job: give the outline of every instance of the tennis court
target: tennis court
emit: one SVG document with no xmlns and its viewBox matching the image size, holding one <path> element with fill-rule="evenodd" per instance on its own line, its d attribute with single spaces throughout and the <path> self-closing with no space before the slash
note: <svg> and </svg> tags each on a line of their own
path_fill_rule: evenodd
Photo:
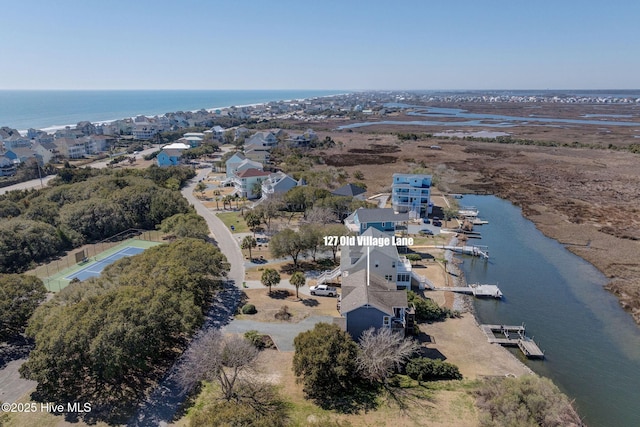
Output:
<svg viewBox="0 0 640 427">
<path fill-rule="evenodd" d="M 146 249 L 131 246 L 127 246 L 99 261 L 91 263 L 91 264 L 72 274 L 65 277 L 65 279 L 70 280 L 77 279 L 81 281 L 85 280 L 91 277 L 98 277 L 104 268 L 109 265 L 122 258 L 135 255 L 141 253 Z"/>
</svg>

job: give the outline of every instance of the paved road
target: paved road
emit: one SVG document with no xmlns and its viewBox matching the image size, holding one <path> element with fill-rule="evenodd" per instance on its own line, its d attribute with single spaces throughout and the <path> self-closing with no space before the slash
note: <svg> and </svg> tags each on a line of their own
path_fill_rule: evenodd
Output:
<svg viewBox="0 0 640 427">
<path fill-rule="evenodd" d="M 235 320 L 223 328 L 223 332 L 234 333 L 244 333 L 250 330 L 256 330 L 261 333 L 270 335 L 277 347 L 281 351 L 294 351 L 293 340 L 300 333 L 312 329 L 319 322 L 332 323 L 334 318 L 329 316 L 313 316 L 305 319 L 300 322 L 296 323 L 266 322 L 261 322 L 250 320 Z"/>
<path fill-rule="evenodd" d="M 194 207 L 199 215 L 203 217 L 207 223 L 212 236 L 230 264 L 229 280 L 213 305 L 203 326 L 199 332 L 200 335 L 212 328 L 221 328 L 232 320 L 241 298 L 241 288 L 245 273 L 243 256 L 237 242 L 222 221 L 200 202 L 192 193 L 197 183 L 205 177 L 212 169 L 204 169 L 183 188 L 182 194 Z M 185 390 L 176 382 L 176 375 L 183 362 L 181 357 L 141 405 L 127 425 L 136 427 L 165 425 L 170 423 L 186 397 Z"/>
<path fill-rule="evenodd" d="M 55 177 L 55 175 L 51 175 L 42 178 L 42 183 L 40 179 L 35 179 L 23 182 L 9 186 L 0 188 L 0 194 L 3 194 L 9 191 L 16 190 L 22 190 L 34 188 L 38 188 L 45 187 L 49 181 Z"/>
<path fill-rule="evenodd" d="M 228 278 L 234 281 L 236 285 L 241 286 L 245 276 L 244 259 L 240 247 L 230 231 L 218 217 L 207 208 L 193 195 L 193 191 L 198 182 L 207 176 L 211 169 L 201 169 L 196 177 L 192 179 L 186 187 L 182 191 L 183 196 L 194 206 L 198 214 L 202 216 L 207 223 L 212 235 L 218 246 L 227 259 L 231 266 Z"/>
</svg>

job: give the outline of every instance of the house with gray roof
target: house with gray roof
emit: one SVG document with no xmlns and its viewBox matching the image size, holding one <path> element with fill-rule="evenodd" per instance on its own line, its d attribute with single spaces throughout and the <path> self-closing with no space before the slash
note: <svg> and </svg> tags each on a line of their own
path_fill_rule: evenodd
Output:
<svg viewBox="0 0 640 427">
<path fill-rule="evenodd" d="M 394 282 L 386 280 L 374 273 L 368 272 L 365 268 L 343 278 L 342 285 L 342 294 L 339 301 L 339 308 L 341 315 L 344 319 L 344 329 L 357 341 L 367 329 L 389 328 L 396 332 L 411 333 L 414 326 L 414 313 L 409 307 L 406 290 L 397 290 Z"/>
<path fill-rule="evenodd" d="M 268 197 L 273 194 L 278 193 L 285 193 L 294 187 L 298 186 L 298 181 L 283 172 L 279 171 L 270 174 L 268 178 L 262 182 L 262 197 Z"/>
<path fill-rule="evenodd" d="M 340 196 L 346 196 L 355 198 L 359 200 L 365 200 L 365 196 L 366 190 L 360 186 L 350 183 L 335 190 L 330 194 Z"/>
<path fill-rule="evenodd" d="M 404 256 L 399 255 L 396 245 L 367 246 L 359 244 L 357 240 L 355 245 L 341 245 L 340 267 L 341 275 L 343 279 L 356 272 L 369 269 L 372 273 L 377 275 L 394 284 L 396 289 L 407 289 L 411 288 L 412 268 L 410 261 Z M 370 226 L 361 236 L 370 237 L 374 240 L 380 241 L 390 236 Z"/>
<path fill-rule="evenodd" d="M 409 221 L 409 213 L 395 213 L 392 208 L 375 208 L 371 209 L 365 208 L 359 208 L 347 217 L 344 221 L 345 226 L 351 231 L 361 234 L 365 232 L 367 228 L 372 227 L 388 234 L 394 234 L 399 226 Z"/>
</svg>

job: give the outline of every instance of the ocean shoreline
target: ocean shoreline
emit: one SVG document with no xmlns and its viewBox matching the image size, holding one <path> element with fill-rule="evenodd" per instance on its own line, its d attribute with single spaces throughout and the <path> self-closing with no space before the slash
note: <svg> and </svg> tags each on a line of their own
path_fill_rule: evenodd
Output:
<svg viewBox="0 0 640 427">
<path fill-rule="evenodd" d="M 157 110 L 151 105 L 140 105 L 131 109 L 134 113 L 125 113 L 121 116 L 117 113 L 105 111 L 108 118 L 90 118 L 103 113 L 87 111 L 88 119 L 84 118 L 72 119 L 76 123 L 61 124 L 33 124 L 19 123 L 28 121 L 37 122 L 39 116 L 50 117 L 55 122 L 55 114 L 45 113 L 38 115 L 24 117 L 4 118 L 0 125 L 16 129 L 22 134 L 26 133 L 28 128 L 32 128 L 51 133 L 67 127 L 75 127 L 79 121 L 88 121 L 94 124 L 104 124 L 144 115 L 149 117 L 160 116 L 178 111 L 193 112 L 204 110 L 210 113 L 218 109 L 225 109 L 233 106 L 240 108 L 254 107 L 273 102 L 289 102 L 349 95 L 355 92 L 335 90 L 308 90 L 301 89 L 297 90 L 156 90 L 111 90 L 63 91 L 44 90 L 40 91 L 0 91 L 0 100 L 3 93 L 16 94 L 22 93 L 41 94 L 46 97 L 49 93 L 86 93 L 88 98 L 92 93 L 116 94 L 120 92 L 130 97 L 138 91 L 141 98 L 150 93 L 156 95 L 164 93 L 171 94 L 180 93 L 206 95 L 210 92 L 212 97 L 222 98 L 217 101 L 213 99 L 202 101 L 203 105 L 214 105 L 195 108 L 182 108 L 178 107 L 170 108 L 166 105 Z M 193 99 L 162 99 L 159 104 L 201 103 L 197 97 Z M 70 108 L 73 103 L 69 100 L 62 100 L 59 106 L 54 101 L 50 108 L 54 109 L 61 105 L 63 109 Z M 105 110 L 109 109 L 109 99 L 103 100 L 93 100 L 89 99 L 81 101 L 86 105 L 94 103 L 106 103 Z M 73 113 L 83 107 L 77 107 L 57 115 L 74 116 L 83 113 Z M 262 100 L 251 101 L 246 94 L 256 93 L 254 97 Z M 29 109 L 31 104 L 38 105 L 32 100 L 26 100 L 27 104 L 23 109 Z M 1 100 L 7 105 L 12 105 L 13 99 L 9 98 Z M 14 116 L 8 108 L 4 113 L 8 116 Z M 114 110 L 126 110 L 126 107 L 116 106 Z M 127 104 L 127 99 L 121 99 L 119 104 Z M 219 100 L 221 106 L 215 106 Z M 313 92 L 322 92 L 317 95 Z M 307 92 L 299 94 L 295 92 Z M 1 109 L 0 115 L 4 115 Z"/>
</svg>

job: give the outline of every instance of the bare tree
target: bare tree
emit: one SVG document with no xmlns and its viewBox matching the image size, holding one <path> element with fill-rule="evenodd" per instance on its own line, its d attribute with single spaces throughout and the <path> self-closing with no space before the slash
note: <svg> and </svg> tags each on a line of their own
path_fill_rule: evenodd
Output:
<svg viewBox="0 0 640 427">
<path fill-rule="evenodd" d="M 240 383 L 248 381 L 254 371 L 259 350 L 245 338 L 235 335 L 225 337 L 219 330 L 213 330 L 196 339 L 185 353 L 185 361 L 182 365 L 178 376 L 180 383 L 186 390 L 190 390 L 200 381 L 205 380 L 218 382 L 221 388 L 223 398 L 228 401 L 232 399 L 238 400 L 242 397 L 238 391 L 241 387 Z"/>
<path fill-rule="evenodd" d="M 414 353 L 415 353 L 419 346 L 414 340 L 405 338 L 403 334 L 394 332 L 389 328 L 381 328 L 377 330 L 370 328 L 363 332 L 359 342 L 359 350 L 356 362 L 360 373 L 366 379 L 372 381 L 383 382 L 393 375 L 396 370 L 400 368 L 401 364 Z"/>
<path fill-rule="evenodd" d="M 338 218 L 332 209 L 327 207 L 321 207 L 315 206 L 306 211 L 305 214 L 304 222 L 311 224 L 321 224 L 323 225 L 331 223 L 337 222 Z"/>
</svg>

